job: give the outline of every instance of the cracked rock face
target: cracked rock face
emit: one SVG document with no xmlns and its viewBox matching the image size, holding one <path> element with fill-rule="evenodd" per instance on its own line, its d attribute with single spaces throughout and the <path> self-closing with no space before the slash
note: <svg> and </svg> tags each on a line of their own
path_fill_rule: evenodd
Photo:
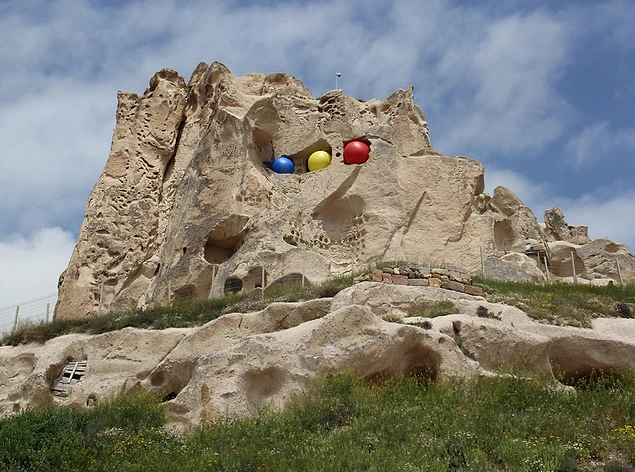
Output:
<svg viewBox="0 0 635 472">
<path fill-rule="evenodd" d="M 315 282 L 377 259 L 439 261 L 470 269 L 478 267 L 481 249 L 490 255 L 503 249 L 502 245 L 526 237 L 508 217 L 492 205 L 484 191 L 483 166 L 472 159 L 442 156 L 431 148 L 425 116 L 413 102 L 413 89 L 398 90 L 385 100 L 358 101 L 335 90 L 315 99 L 300 81 L 286 74 L 251 74 L 237 78 L 220 63 L 198 65 L 188 84 L 175 72 L 165 69 L 155 75 L 143 96 L 120 92 L 110 158 L 88 201 L 85 219 L 69 267 L 61 277 L 56 317 L 62 319 L 163 302 L 174 298 L 201 299 L 231 291 L 249 291 L 265 283 L 296 281 L 303 270 L 308 281 Z M 361 140 L 371 147 L 367 163 L 347 166 L 343 159 L 343 147 L 352 140 Z M 330 167 L 309 172 L 308 157 L 318 149 L 333 155 Z M 277 174 L 268 168 L 272 160 L 286 154 L 294 163 L 294 174 Z"/>
<path fill-rule="evenodd" d="M 484 192 L 483 165 L 465 157 L 444 157 L 431 147 L 425 115 L 413 102 L 413 88 L 398 90 L 384 100 L 359 101 L 334 90 L 317 99 L 296 78 L 283 73 L 234 76 L 224 65 L 200 63 L 187 84 L 175 71 L 165 69 L 154 75 L 144 95 L 120 92 L 110 156 L 88 202 L 85 218 L 69 266 L 60 278 L 56 318 L 75 318 L 184 299 L 203 299 L 231 292 L 248 292 L 264 285 L 294 283 L 303 278 L 313 283 L 379 259 L 417 261 L 426 265 L 449 264 L 473 273 L 481 269 L 481 259 L 523 249 L 527 237 L 540 242 L 540 228 L 533 213 L 510 191 L 500 186 L 492 198 Z M 370 146 L 369 160 L 359 165 L 344 164 L 344 146 L 355 139 Z M 309 172 L 308 159 L 314 151 L 328 151 L 333 161 L 327 168 Z M 273 159 L 286 155 L 294 164 L 292 173 L 279 174 L 269 169 Z M 571 239 L 572 232 L 553 223 L 550 232 Z"/>
<path fill-rule="evenodd" d="M 66 335 L 44 343 L 0 348 L 0 418 L 44 402 L 62 406 L 89 407 L 105 398 L 139 389 L 154 392 L 168 402 L 170 423 L 177 428 L 190 429 L 213 417 L 254 416 L 263 408 L 281 408 L 294 395 L 306 388 L 315 376 L 350 371 L 368 379 L 417 375 L 440 381 L 452 376 L 495 375 L 507 374 L 519 365 L 527 374 L 558 374 L 566 379 L 627 367 L 635 368 L 635 319 L 595 319 L 591 330 L 538 324 L 516 307 L 486 302 L 484 298 L 433 287 L 402 286 L 363 282 L 341 292 L 332 298 L 296 303 L 276 303 L 259 312 L 225 315 L 200 327 L 159 330 L 127 329 L 100 335 Z M 52 388 L 68 362 L 86 361 L 86 374 L 67 390 L 67 396 L 54 395 Z M 426 319 L 416 316 L 422 305 L 450 300 L 456 308 L 455 314 Z M 382 317 L 402 318 L 404 323 L 386 322 Z M 493 314 L 494 318 L 478 317 L 483 310 Z"/>
</svg>

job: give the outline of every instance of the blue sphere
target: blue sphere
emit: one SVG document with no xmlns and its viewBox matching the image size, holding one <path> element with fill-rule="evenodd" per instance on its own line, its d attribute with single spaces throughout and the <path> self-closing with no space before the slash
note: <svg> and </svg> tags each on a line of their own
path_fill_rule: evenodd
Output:
<svg viewBox="0 0 635 472">
<path fill-rule="evenodd" d="M 275 172 L 281 174 L 294 174 L 294 163 L 289 157 L 285 156 L 280 156 L 273 160 L 270 166 L 270 169 Z"/>
</svg>

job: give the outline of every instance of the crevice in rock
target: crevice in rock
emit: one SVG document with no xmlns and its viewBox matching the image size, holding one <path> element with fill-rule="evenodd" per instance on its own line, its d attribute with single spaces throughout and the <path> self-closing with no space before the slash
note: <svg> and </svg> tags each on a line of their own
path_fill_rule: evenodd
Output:
<svg viewBox="0 0 635 472">
<path fill-rule="evenodd" d="M 245 226 L 249 219 L 248 217 L 234 214 L 217 224 L 209 234 L 204 249 L 204 259 L 211 264 L 216 264 L 224 262 L 230 259 L 239 249 L 242 245 L 248 231 Z"/>
</svg>

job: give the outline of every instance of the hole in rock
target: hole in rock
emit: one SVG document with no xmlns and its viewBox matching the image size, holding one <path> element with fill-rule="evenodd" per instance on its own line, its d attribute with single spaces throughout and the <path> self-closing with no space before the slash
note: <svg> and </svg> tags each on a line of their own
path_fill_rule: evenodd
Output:
<svg viewBox="0 0 635 472">
<path fill-rule="evenodd" d="M 252 268 L 245 277 L 241 280 L 242 284 L 242 291 L 245 293 L 251 292 L 257 288 L 262 288 L 263 284 L 263 277 L 264 279 L 264 286 L 267 286 L 268 275 L 265 270 L 263 275 L 263 269 L 260 265 L 259 267 Z"/>
<path fill-rule="evenodd" d="M 301 286 L 302 282 L 302 273 L 290 273 L 273 281 L 267 288 L 279 287 L 288 288 L 296 286 Z M 304 283 L 305 281 L 305 286 L 309 286 L 309 282 L 305 277 Z"/>
<path fill-rule="evenodd" d="M 243 286 L 243 283 L 241 279 L 233 277 L 229 277 L 231 278 L 226 279 L 224 285 L 224 289 L 225 293 L 238 293 L 242 290 Z"/>
<path fill-rule="evenodd" d="M 562 383 L 566 385 L 575 387 L 577 389 L 583 390 L 592 388 L 599 389 L 606 389 L 619 388 L 620 383 L 625 376 L 625 372 L 618 369 L 607 368 L 603 369 L 592 369 L 584 371 L 568 372 L 564 372 L 557 365 L 554 369 L 554 376 Z"/>
<path fill-rule="evenodd" d="M 188 284 L 174 291 L 174 295 L 176 299 L 184 301 L 192 301 L 196 300 L 196 286 L 193 284 Z"/>
<path fill-rule="evenodd" d="M 607 349 L 606 341 L 599 339 L 595 340 L 575 338 L 560 338 L 551 345 L 550 361 L 554 375 L 559 381 L 567 385 L 572 385 L 576 387 L 593 384 L 596 379 L 611 379 L 615 380 L 621 378 L 624 372 L 620 367 L 624 365 L 624 361 L 630 354 L 629 348 L 615 346 L 613 351 Z"/>
<path fill-rule="evenodd" d="M 365 379 L 372 382 L 380 382 L 384 380 L 403 378 L 415 378 L 423 380 L 436 380 L 438 376 L 439 368 L 441 361 L 441 357 L 439 353 L 423 345 L 418 344 L 412 340 L 404 340 L 392 357 L 388 356 L 379 362 L 376 369 L 371 369 L 369 374 L 363 375 Z"/>
<path fill-rule="evenodd" d="M 177 394 L 174 392 L 170 392 L 162 398 L 162 402 L 167 402 L 176 398 Z"/>
<path fill-rule="evenodd" d="M 325 151 L 332 156 L 332 148 L 325 139 L 321 139 L 304 149 L 288 157 L 294 162 L 294 174 L 303 174 L 309 172 L 308 163 L 309 158 L 315 151 Z"/>
<path fill-rule="evenodd" d="M 335 199 L 329 202 L 312 215 L 314 219 L 321 221 L 326 234 L 331 241 L 337 241 L 344 240 L 352 235 L 353 228 L 359 221 L 359 216 L 364 213 L 365 205 L 365 201 L 361 196 L 354 195 Z"/>
<path fill-rule="evenodd" d="M 164 401 L 168 401 L 174 398 L 188 385 L 192 378 L 197 363 L 193 361 L 185 361 L 183 362 L 178 362 L 164 366 L 158 368 L 151 373 L 149 379 L 152 387 L 157 393 L 161 395 Z"/>
<path fill-rule="evenodd" d="M 494 224 L 494 239 L 496 246 L 496 250 L 507 252 L 509 246 L 510 250 L 512 244 L 515 239 L 515 234 L 511 226 L 511 222 L 508 218 L 500 221 L 496 221 Z"/>
<path fill-rule="evenodd" d="M 169 180 L 173 172 L 174 167 L 175 163 L 175 156 L 173 155 L 169 160 L 166 165 L 162 181 L 164 184 Z"/>
<path fill-rule="evenodd" d="M 220 263 L 227 261 L 237 252 L 242 245 L 248 230 L 244 227 L 250 218 L 240 215 L 232 215 L 216 225 L 209 234 L 204 249 L 204 254 L 205 260 L 211 264 Z"/>
<path fill-rule="evenodd" d="M 86 372 L 88 367 L 87 361 L 83 360 L 84 361 L 69 361 L 65 364 L 64 368 L 58 378 L 52 383 L 51 390 L 54 394 L 62 396 L 68 396 L 74 386 L 82 379 Z"/>
</svg>

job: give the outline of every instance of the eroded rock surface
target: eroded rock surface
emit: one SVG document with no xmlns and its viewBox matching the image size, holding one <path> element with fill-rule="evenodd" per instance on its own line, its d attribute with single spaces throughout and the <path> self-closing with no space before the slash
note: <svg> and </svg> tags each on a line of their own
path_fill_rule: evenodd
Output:
<svg viewBox="0 0 635 472">
<path fill-rule="evenodd" d="M 488 302 L 482 297 L 440 288 L 363 282 L 341 292 L 333 298 L 296 303 L 276 303 L 259 312 L 244 314 L 228 314 L 201 327 L 155 331 L 129 328 L 116 332 L 93 336 L 75 334 L 60 337 L 43 344 L 0 348 L 0 416 L 4 417 L 42 403 L 90 407 L 104 398 L 138 389 L 153 391 L 168 401 L 171 424 L 187 430 L 212 417 L 253 416 L 263 407 L 283 407 L 292 395 L 302 391 L 315 376 L 352 370 L 365 378 L 418 375 L 441 381 L 451 376 L 496 375 L 508 373 L 519 365 L 526 373 L 558 374 L 571 378 L 624 367 L 635 368 L 635 319 L 595 319 L 592 329 L 553 326 L 536 323 L 518 308 Z M 70 390 L 68 396 L 55 396 L 50 389 L 69 361 L 87 361 L 87 372 Z M 451 300 L 457 313 L 430 319 L 420 317 L 422 306 Z M 402 323 L 388 322 L 384 320 L 403 319 Z"/>
</svg>

